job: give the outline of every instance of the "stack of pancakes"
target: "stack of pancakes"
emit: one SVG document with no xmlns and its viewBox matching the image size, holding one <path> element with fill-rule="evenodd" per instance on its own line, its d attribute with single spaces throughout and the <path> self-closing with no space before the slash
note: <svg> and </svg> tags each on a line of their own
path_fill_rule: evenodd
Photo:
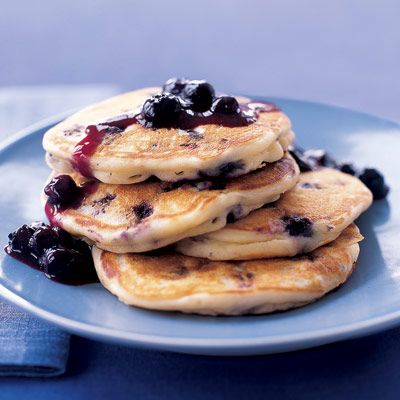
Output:
<svg viewBox="0 0 400 400">
<path fill-rule="evenodd" d="M 288 117 L 277 109 L 261 113 L 255 122 L 247 126 L 231 127 L 210 124 L 196 127 L 192 130 L 146 128 L 139 124 L 132 124 L 122 132 L 112 133 L 103 138 L 88 161 L 92 177 L 82 176 L 77 170 L 74 158 L 76 147 L 85 137 L 85 127 L 125 113 L 142 104 L 150 96 L 159 92 L 160 88 L 149 88 L 121 95 L 82 110 L 51 129 L 45 134 L 43 142 L 48 163 L 53 170 L 51 178 L 61 174 L 69 174 L 77 184 L 84 187 L 86 182 L 95 178 L 99 181 L 77 206 L 59 210 L 53 217 L 55 223 L 91 244 L 96 271 L 102 284 L 125 303 L 145 308 L 217 315 L 255 314 L 287 309 L 309 303 L 346 281 L 352 271 L 359 252 L 358 242 L 363 239 L 353 222 L 372 202 L 372 193 L 356 178 L 328 167 L 302 174 L 287 150 L 294 137 Z"/>
</svg>

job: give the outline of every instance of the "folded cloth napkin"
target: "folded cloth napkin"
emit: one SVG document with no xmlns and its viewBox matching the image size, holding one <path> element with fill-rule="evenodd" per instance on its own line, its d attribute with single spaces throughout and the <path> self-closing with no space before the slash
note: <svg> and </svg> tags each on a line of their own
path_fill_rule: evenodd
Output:
<svg viewBox="0 0 400 400">
<path fill-rule="evenodd" d="M 57 376 L 65 372 L 69 351 L 69 335 L 53 326 L 39 320 L 4 303 L 0 303 L 0 376 L 20 376 L 43 377 Z"/>
</svg>

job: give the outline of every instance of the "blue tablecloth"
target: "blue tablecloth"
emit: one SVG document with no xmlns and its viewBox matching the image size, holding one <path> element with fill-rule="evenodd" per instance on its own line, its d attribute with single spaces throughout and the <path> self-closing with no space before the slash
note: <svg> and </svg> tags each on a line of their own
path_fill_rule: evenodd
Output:
<svg viewBox="0 0 400 400">
<path fill-rule="evenodd" d="M 295 97 L 343 105 L 400 120 L 400 88 L 398 74 L 400 55 L 399 3 L 394 0 L 321 2 L 317 0 L 266 2 L 253 0 L 241 1 L 161 2 L 144 2 L 93 0 L 60 3 L 48 1 L 22 3 L 17 0 L 3 5 L 0 14 L 0 36 L 7 39 L 1 41 L 0 85 L 114 82 L 127 89 L 141 86 L 158 84 L 170 76 L 205 77 L 224 91 Z M 49 379 L 0 378 L 0 399 L 56 399 L 106 398 L 171 399 L 235 398 L 334 399 L 340 398 L 381 399 L 398 399 L 400 390 L 400 329 L 395 329 L 375 336 L 293 353 L 249 358 L 213 358 L 137 350 L 73 337 L 66 376 Z M 19 127 L 19 118 L 11 120 L 4 111 L 0 128 L 9 122 L 10 130 Z M 36 105 L 38 118 L 44 114 L 39 99 Z M 7 104 L 8 95 L 0 96 L 0 108 Z M 57 102 L 63 109 L 63 94 L 61 90 Z"/>
</svg>

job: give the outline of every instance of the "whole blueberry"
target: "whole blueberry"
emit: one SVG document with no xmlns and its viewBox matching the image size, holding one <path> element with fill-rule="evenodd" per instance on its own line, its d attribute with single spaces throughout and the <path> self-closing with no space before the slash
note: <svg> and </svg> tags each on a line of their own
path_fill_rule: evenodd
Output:
<svg viewBox="0 0 400 400">
<path fill-rule="evenodd" d="M 319 149 L 310 149 L 304 152 L 304 157 L 309 160 L 309 162 L 313 163 L 314 162 L 316 167 L 328 167 L 333 168 L 337 167 L 337 163 L 336 162 L 325 150 Z"/>
<path fill-rule="evenodd" d="M 8 235 L 9 241 L 8 248 L 9 246 L 10 251 L 23 254 L 29 255 L 31 252 L 30 240 L 36 229 L 31 226 L 25 224 L 13 232 Z"/>
<path fill-rule="evenodd" d="M 383 175 L 377 170 L 373 168 L 366 168 L 360 173 L 359 178 L 371 191 L 373 195 L 374 200 L 378 200 L 382 199 L 386 197 L 389 191 L 389 187 L 385 183 Z"/>
<path fill-rule="evenodd" d="M 315 162 L 312 162 L 304 156 L 304 151 L 298 147 L 293 146 L 289 146 L 289 152 L 294 159 L 298 165 L 301 172 L 306 172 L 311 171 L 313 170 L 315 166 Z"/>
<path fill-rule="evenodd" d="M 71 234 L 64 230 L 59 227 L 51 226 L 52 231 L 53 231 L 57 238 L 58 246 L 63 247 L 69 248 L 74 246 L 73 245 L 75 240 L 71 235 Z"/>
<path fill-rule="evenodd" d="M 54 278 L 62 282 L 70 282 L 77 278 L 80 272 L 84 267 L 86 259 L 81 253 L 73 249 L 57 248 L 52 248 L 46 250 L 43 256 L 41 257 L 40 262 L 43 271 L 49 278 Z"/>
<path fill-rule="evenodd" d="M 143 201 L 137 205 L 133 206 L 132 209 L 137 219 L 140 220 L 147 218 L 152 215 L 154 211 L 152 205 L 146 202 L 147 201 Z"/>
<path fill-rule="evenodd" d="M 185 86 L 183 91 L 181 97 L 188 108 L 194 111 L 199 112 L 204 112 L 210 109 L 215 95 L 215 91 L 211 84 L 203 80 L 193 80 L 188 82 Z"/>
<path fill-rule="evenodd" d="M 311 237 L 313 233 L 313 224 L 311 220 L 307 218 L 294 215 L 295 216 L 285 216 L 281 218 L 284 223 L 285 227 L 285 231 L 289 233 L 290 236 L 298 236 Z"/>
<path fill-rule="evenodd" d="M 91 249 L 87 242 L 84 241 L 84 240 L 76 238 L 74 238 L 72 248 L 80 253 L 85 257 L 91 260 L 92 260 Z"/>
<path fill-rule="evenodd" d="M 49 197 L 49 200 L 53 203 L 61 206 L 65 206 L 70 205 L 79 197 L 81 193 L 80 188 L 76 184 L 72 177 L 68 175 L 59 175 L 51 180 L 44 189 L 45 194 Z"/>
<path fill-rule="evenodd" d="M 142 108 L 141 115 L 145 123 L 154 128 L 169 128 L 177 126 L 179 117 L 183 111 L 179 99 L 174 95 L 167 93 L 153 96 L 146 100 Z"/>
<path fill-rule="evenodd" d="M 169 78 L 171 79 L 167 80 L 163 86 L 163 93 L 168 93 L 172 94 L 177 95 L 181 94 L 185 87 L 188 81 L 187 79 L 181 78 Z"/>
<path fill-rule="evenodd" d="M 356 168 L 355 167 L 352 163 L 341 163 L 338 167 L 341 172 L 355 176 L 357 172 Z"/>
<path fill-rule="evenodd" d="M 221 96 L 223 97 L 218 97 L 213 103 L 211 108 L 212 112 L 220 114 L 233 115 L 238 114 L 240 113 L 240 109 L 238 101 L 233 97 L 231 96 Z"/>
<path fill-rule="evenodd" d="M 30 246 L 35 253 L 38 257 L 42 255 L 45 251 L 45 250 L 58 245 L 59 243 L 59 238 L 56 232 L 49 226 L 45 226 L 37 229 L 33 234 L 30 239 Z"/>
</svg>

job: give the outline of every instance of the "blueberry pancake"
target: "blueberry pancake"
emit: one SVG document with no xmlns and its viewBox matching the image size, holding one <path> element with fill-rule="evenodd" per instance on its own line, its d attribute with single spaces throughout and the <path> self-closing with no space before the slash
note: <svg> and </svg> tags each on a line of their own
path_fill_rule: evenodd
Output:
<svg viewBox="0 0 400 400">
<path fill-rule="evenodd" d="M 164 87 L 164 93 L 161 88 L 147 88 L 120 95 L 91 106 L 73 115 L 46 132 L 43 141 L 47 162 L 52 169 L 58 172 L 69 173 L 75 170 L 87 177 L 94 177 L 103 182 L 115 184 L 129 184 L 143 181 L 153 175 L 164 181 L 178 181 L 184 179 L 196 179 L 206 176 L 234 177 L 245 174 L 280 159 L 294 137 L 288 117 L 273 105 L 229 96 L 215 97 L 214 89 L 209 89 L 210 100 L 204 93 L 190 101 L 188 95 L 179 97 L 165 91 L 170 89 Z M 204 87 L 205 83 L 201 81 L 189 81 L 188 86 L 196 84 L 195 88 Z M 194 100 L 201 99 L 199 104 Z"/>
<path fill-rule="evenodd" d="M 288 190 L 296 184 L 299 174 L 298 166 L 287 153 L 284 157 L 264 168 L 239 177 L 221 180 L 211 180 L 185 181 L 172 183 L 152 180 L 130 185 L 113 185 L 91 181 L 76 173 L 52 176 L 50 182 L 45 188 L 44 202 L 47 215 L 52 224 L 61 227 L 73 235 L 85 238 L 89 243 L 93 243 L 100 248 L 118 253 L 131 252 L 142 252 L 162 247 L 187 237 L 221 229 L 226 223 L 227 217 L 238 218 L 245 216 L 251 211 L 279 198 L 280 194 Z"/>
<path fill-rule="evenodd" d="M 352 224 L 334 241 L 304 256 L 292 258 L 261 259 L 248 261 L 213 261 L 160 251 L 156 254 L 119 254 L 103 251 L 95 247 L 92 251 L 96 270 L 102 285 L 126 304 L 150 309 L 214 315 L 260 314 L 302 306 L 316 300 L 345 282 L 352 272 L 359 253 L 358 242 L 363 239 L 356 226 Z"/>
<path fill-rule="evenodd" d="M 259 258 L 286 257 L 309 252 L 336 239 L 344 229 L 372 204 L 372 195 L 368 188 L 358 179 L 352 176 L 330 168 L 323 168 L 316 171 L 301 173 L 299 181 L 295 187 L 283 194 L 277 202 L 268 204 L 265 208 L 259 209 L 244 218 L 228 224 L 220 230 L 199 236 L 185 239 L 177 244 L 177 250 L 182 253 L 191 256 L 208 258 L 214 260 L 245 260 Z"/>
</svg>

